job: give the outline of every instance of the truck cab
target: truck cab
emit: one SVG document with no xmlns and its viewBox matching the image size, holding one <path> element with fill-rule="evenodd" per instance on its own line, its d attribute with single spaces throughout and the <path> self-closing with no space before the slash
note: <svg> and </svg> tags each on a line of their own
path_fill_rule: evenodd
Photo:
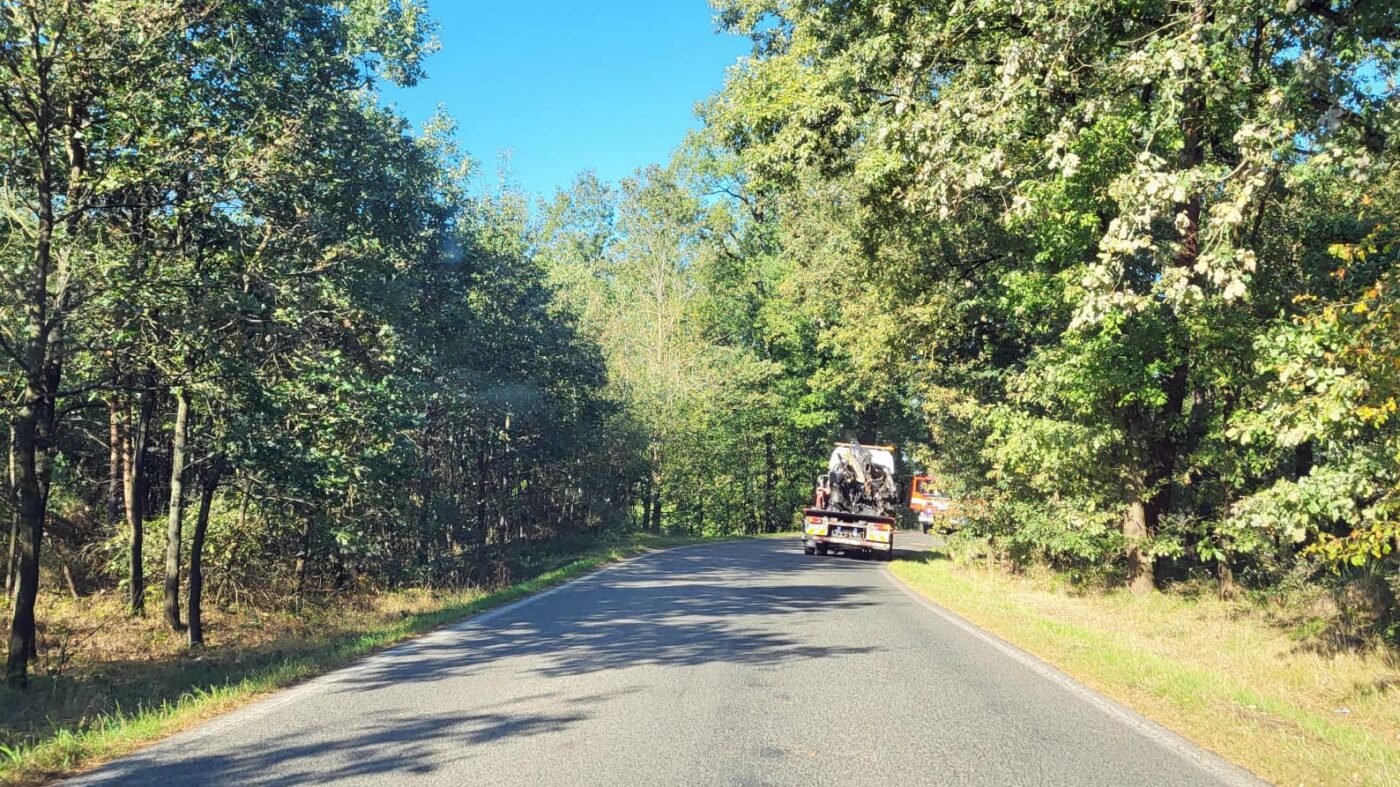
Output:
<svg viewBox="0 0 1400 787">
<path fill-rule="evenodd" d="M 909 508 L 917 513 L 920 525 L 925 534 L 935 527 L 946 528 L 950 526 L 953 520 L 954 500 L 942 491 L 936 478 L 925 475 L 918 475 L 912 481 L 909 502 Z"/>
</svg>

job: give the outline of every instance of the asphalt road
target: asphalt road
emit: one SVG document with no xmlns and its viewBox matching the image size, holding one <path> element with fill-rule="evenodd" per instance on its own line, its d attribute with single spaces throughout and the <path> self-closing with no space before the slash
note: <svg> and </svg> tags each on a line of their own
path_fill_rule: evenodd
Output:
<svg viewBox="0 0 1400 787">
<path fill-rule="evenodd" d="M 103 784 L 334 784 L 883 785 L 928 784 L 1029 785 L 1188 785 L 1252 783 L 1245 773 L 1073 683 L 1048 667 L 984 635 L 899 587 L 879 561 L 803 555 L 796 540 L 755 540 L 693 547 L 652 554 L 393 649 L 243 709 L 91 773 L 80 781 Z M 899 534 L 905 548 L 928 543 L 921 535 Z"/>
</svg>

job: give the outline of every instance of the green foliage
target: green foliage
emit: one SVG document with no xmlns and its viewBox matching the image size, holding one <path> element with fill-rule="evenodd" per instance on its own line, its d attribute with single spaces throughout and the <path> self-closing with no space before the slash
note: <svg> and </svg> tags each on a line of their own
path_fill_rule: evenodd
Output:
<svg viewBox="0 0 1400 787">
<path fill-rule="evenodd" d="M 739 278 L 786 263 L 767 292 L 809 365 L 807 402 L 852 404 L 888 428 L 919 415 L 923 429 L 901 428 L 905 451 L 966 497 L 987 501 L 972 529 L 1019 558 L 1063 561 L 1163 579 L 1198 566 L 1274 565 L 1306 547 L 1333 561 L 1362 564 L 1391 554 L 1396 508 L 1394 246 L 1396 84 L 1395 10 L 1359 4 L 979 1 L 931 6 L 903 2 L 795 3 L 719 0 L 720 23 L 754 40 L 754 52 L 703 109 L 704 139 L 733 182 L 728 203 L 759 243 L 733 246 Z M 791 321 L 820 313 L 803 335 Z M 804 290 L 806 311 L 784 296 Z"/>
<path fill-rule="evenodd" d="M 595 342 L 552 308 L 554 293 L 529 249 L 528 201 L 508 186 L 483 187 L 443 118 L 416 135 L 378 96 L 379 80 L 411 86 L 433 46 L 433 24 L 418 0 L 223 2 L 206 7 L 160 0 L 100 0 L 73 4 L 15 3 L 0 11 L 0 60 L 17 78 L 0 106 L 1 169 L 8 185 L 0 197 L 0 387 L 11 423 L 7 510 L 16 499 L 41 499 L 38 515 L 21 515 L 23 541 L 46 547 L 38 561 L 71 577 L 79 590 L 133 583 L 143 572 L 126 569 L 135 535 L 121 525 L 124 504 L 146 520 L 169 499 L 171 411 L 176 390 L 192 399 L 188 490 L 214 490 L 204 556 L 205 594 L 218 604 L 251 597 L 268 604 L 331 588 L 485 584 L 527 562 L 531 543 L 593 538 L 620 518 L 632 455 L 607 392 L 603 358 Z M 140 401 L 154 402 L 149 451 L 139 463 L 132 451 Z M 134 494 L 123 493 L 122 475 L 142 478 Z M 154 571 L 157 547 L 135 563 Z M 23 659 L 11 662 L 11 679 L 23 680 Z"/>
</svg>

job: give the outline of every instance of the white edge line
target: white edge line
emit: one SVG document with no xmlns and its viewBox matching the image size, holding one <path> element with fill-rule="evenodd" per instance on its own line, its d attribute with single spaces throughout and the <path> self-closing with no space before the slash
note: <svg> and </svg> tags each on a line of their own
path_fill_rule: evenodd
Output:
<svg viewBox="0 0 1400 787">
<path fill-rule="evenodd" d="M 1135 731 L 1160 746 L 1188 760 L 1224 784 L 1255 787 L 1269 783 L 1246 769 L 1233 763 L 1077 681 L 1071 676 L 1036 656 L 978 627 L 959 615 L 941 606 L 907 584 L 886 567 L 883 573 L 890 582 L 930 612 L 1048 680 L 1112 718 L 1127 725 Z"/>
<path fill-rule="evenodd" d="M 218 715 L 190 729 L 174 733 L 63 781 L 64 785 L 96 784 L 125 775 L 123 765 L 131 758 L 172 747 L 182 747 L 260 718 L 285 705 L 318 693 L 350 676 L 362 673 L 410 648 L 468 630 L 606 573 L 658 554 L 718 544 L 740 539 L 718 539 L 712 542 L 655 549 L 605 564 L 578 577 L 506 604 L 471 615 L 410 638 L 289 687 L 276 691 L 264 698 Z"/>
</svg>

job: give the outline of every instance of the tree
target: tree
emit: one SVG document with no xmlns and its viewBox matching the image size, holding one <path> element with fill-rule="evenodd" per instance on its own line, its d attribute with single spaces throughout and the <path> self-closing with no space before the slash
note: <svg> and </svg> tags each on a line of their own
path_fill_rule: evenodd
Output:
<svg viewBox="0 0 1400 787">
<path fill-rule="evenodd" d="M 154 413 L 157 357 L 131 337 L 160 322 L 168 285 L 177 282 L 166 260 L 200 257 L 192 228 L 213 224 L 274 227 L 273 217 L 238 216 L 239 183 L 264 183 L 269 170 L 235 171 L 233 164 L 255 161 L 251 146 L 274 167 L 279 151 L 311 138 L 306 124 L 360 112 L 355 90 L 376 73 L 411 82 L 428 39 L 418 4 L 227 3 L 206 11 L 175 2 L 117 2 L 15 3 L 5 7 L 0 24 L 0 65 L 12 77 L 0 107 L 8 176 L 21 187 L 11 192 L 6 232 L 19 242 L 6 261 L 5 277 L 20 296 L 3 327 L 8 358 L 25 383 L 14 418 L 21 564 L 7 675 L 12 683 L 23 683 L 34 651 L 33 609 L 52 470 L 50 459 L 60 439 L 58 416 L 65 368 L 86 359 L 75 354 L 80 347 L 138 363 L 120 376 L 141 394 L 130 453 L 127 493 L 133 611 L 141 611 L 144 584 L 141 531 L 144 519 L 146 426 Z M 225 29 L 250 26 L 267 28 L 256 40 L 221 35 Z M 110 376 L 73 389 L 89 391 L 120 383 Z M 116 335 L 95 329 L 117 317 Z M 244 63 L 248 70 L 222 70 L 229 61 Z M 119 309 L 106 295 L 128 296 Z"/>
<path fill-rule="evenodd" d="M 1250 3 L 980 3 L 928 8 L 906 3 L 778 3 L 738 0 L 717 4 L 725 26 L 753 37 L 756 51 L 705 109 L 708 135 L 739 157 L 750 201 L 832 199 L 812 186 L 822 183 L 859 205 L 853 272 L 899 329 L 881 334 L 848 319 L 843 324 L 867 340 L 844 342 L 870 361 L 891 354 L 919 367 L 919 400 L 938 403 L 935 438 L 981 454 L 960 459 L 963 487 L 994 502 L 984 525 L 1005 547 L 1095 563 L 1116 552 L 1129 585 L 1140 592 L 1152 586 L 1159 564 L 1192 552 L 1230 563 L 1228 509 L 1255 481 L 1232 474 L 1250 449 L 1226 448 L 1225 424 L 1252 394 L 1253 338 L 1320 272 L 1297 264 L 1336 238 L 1307 237 L 1301 250 L 1271 232 L 1288 224 L 1304 171 L 1341 183 L 1388 152 L 1389 93 L 1370 73 L 1393 73 L 1392 13 L 1362 6 L 1334 10 L 1318 3 L 1277 10 Z"/>
<path fill-rule="evenodd" d="M 58 407 L 65 366 L 69 361 L 69 320 L 87 293 L 99 256 L 92 247 L 92 208 L 106 197 L 102 175 L 114 152 L 103 135 L 111 118 L 136 112 L 131 93 L 112 90 L 114 83 L 143 80 L 142 67 L 151 64 L 170 33 L 172 16 L 168 8 L 117 2 L 105 4 L 16 2 L 0 11 L 0 66 L 7 74 L 7 88 L 0 102 L 0 133 L 8 150 L 6 174 L 17 187 L 8 194 L 6 235 L 20 242 L 19 249 L 6 260 L 5 283 L 15 291 L 22 320 L 7 321 L 4 348 L 25 382 L 14 417 L 20 554 L 19 578 L 7 662 L 7 681 L 22 685 L 35 650 L 33 606 L 38 593 L 39 565 L 52 472 L 51 453 L 56 442 Z M 123 70 L 104 67 L 116 61 L 127 64 Z"/>
</svg>

